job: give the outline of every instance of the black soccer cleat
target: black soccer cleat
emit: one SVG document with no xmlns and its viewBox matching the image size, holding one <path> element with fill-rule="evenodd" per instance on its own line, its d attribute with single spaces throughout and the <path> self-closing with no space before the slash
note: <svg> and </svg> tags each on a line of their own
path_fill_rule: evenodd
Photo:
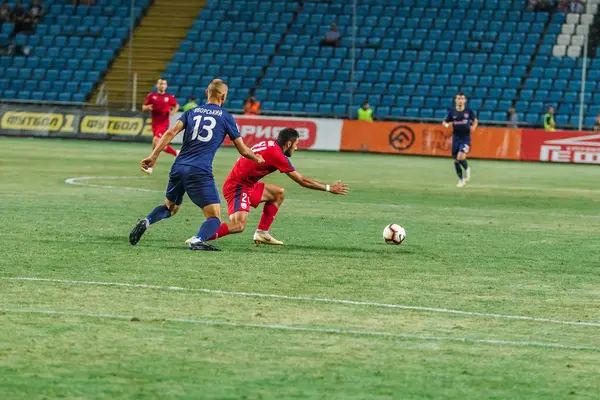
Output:
<svg viewBox="0 0 600 400">
<path fill-rule="evenodd" d="M 221 251 L 220 249 L 214 246 L 208 244 L 204 242 L 196 242 L 194 243 L 190 243 L 189 248 L 191 249 L 189 250 L 202 251 Z"/>
<path fill-rule="evenodd" d="M 129 236 L 129 241 L 131 245 L 136 245 L 140 240 L 143 235 L 147 229 L 146 222 L 145 220 L 140 220 L 136 225 L 131 232 Z"/>
</svg>

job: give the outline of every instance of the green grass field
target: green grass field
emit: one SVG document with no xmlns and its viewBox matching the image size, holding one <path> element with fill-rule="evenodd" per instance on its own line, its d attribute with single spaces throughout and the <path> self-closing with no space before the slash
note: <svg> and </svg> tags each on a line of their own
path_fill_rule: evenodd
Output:
<svg viewBox="0 0 600 400">
<path fill-rule="evenodd" d="M 325 181 L 345 180 L 352 188 L 346 198 L 303 189 L 286 177 L 275 173 L 264 180 L 285 186 L 287 197 L 271 231 L 287 245 L 281 248 L 257 247 L 251 241 L 261 210 L 253 211 L 246 232 L 217 241 L 222 253 L 200 253 L 187 250 L 182 242 L 196 232 L 204 217 L 187 198 L 179 215 L 151 227 L 138 246 L 131 247 L 126 239 L 136 221 L 162 202 L 172 156 L 162 155 L 152 177 L 142 177 L 137 164 L 150 150 L 147 144 L 0 138 L 0 194 L 2 201 L 0 241 L 0 399 L 600 399 L 600 213 L 600 168 L 592 166 L 554 165 L 472 161 L 473 179 L 468 188 L 457 189 L 453 166 L 448 159 L 374 155 L 297 152 L 292 161 L 300 173 Z M 383 244 L 382 229 L 391 221 L 405 226 L 408 240 L 399 247 Z M 220 185 L 237 157 L 231 149 L 221 149 L 215 160 L 215 175 Z M 91 177 L 68 184 L 65 179 Z"/>
</svg>

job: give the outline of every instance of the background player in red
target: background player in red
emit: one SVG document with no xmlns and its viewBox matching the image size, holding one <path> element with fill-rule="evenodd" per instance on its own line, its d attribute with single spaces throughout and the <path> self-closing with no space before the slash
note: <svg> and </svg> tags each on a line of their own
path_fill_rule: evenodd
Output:
<svg viewBox="0 0 600 400">
<path fill-rule="evenodd" d="M 324 184 L 303 176 L 295 170 L 289 159 L 297 148 L 299 140 L 299 134 L 295 129 L 287 128 L 280 132 L 276 141 L 265 141 L 255 145 L 252 150 L 264 158 L 265 163 L 260 165 L 242 158 L 235 163 L 223 186 L 223 193 L 228 205 L 229 223 L 222 223 L 216 234 L 206 240 L 213 240 L 230 234 L 243 232 L 247 223 L 248 214 L 251 206 L 255 208 L 261 203 L 265 203 L 259 224 L 254 236 L 254 242 L 275 245 L 284 245 L 281 241 L 277 240 L 270 234 L 269 230 L 280 207 L 284 200 L 284 188 L 274 184 L 259 182 L 263 177 L 277 170 L 288 175 L 291 179 L 306 188 L 330 192 L 339 195 L 344 195 L 348 193 L 348 186 L 339 182 L 332 185 Z"/>
<path fill-rule="evenodd" d="M 157 93 L 153 92 L 148 94 L 142 107 L 142 111 L 151 111 L 153 136 L 152 146 L 153 150 L 162 136 L 169 128 L 169 117 L 174 114 L 179 110 L 179 106 L 174 96 L 170 94 L 166 93 L 167 85 L 167 81 L 161 77 L 156 83 Z M 171 146 L 169 145 L 165 147 L 164 151 L 175 156 L 179 153 Z M 152 168 L 150 168 L 144 172 L 149 174 L 152 173 Z"/>
</svg>

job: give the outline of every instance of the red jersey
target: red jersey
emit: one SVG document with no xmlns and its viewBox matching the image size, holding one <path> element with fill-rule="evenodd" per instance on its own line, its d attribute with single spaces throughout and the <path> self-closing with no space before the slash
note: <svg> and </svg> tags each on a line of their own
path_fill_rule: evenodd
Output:
<svg viewBox="0 0 600 400">
<path fill-rule="evenodd" d="M 177 102 L 174 96 L 167 93 L 162 94 L 156 93 L 149 93 L 143 105 L 148 105 L 152 104 L 153 108 L 151 112 L 152 118 L 152 126 L 153 130 L 159 127 L 164 127 L 165 125 L 169 126 L 169 115 L 171 108 L 176 106 Z"/>
<path fill-rule="evenodd" d="M 273 140 L 259 143 L 252 147 L 253 152 L 262 155 L 265 161 L 262 165 L 241 156 L 233 167 L 225 182 L 239 184 L 250 187 L 254 186 L 257 182 L 267 175 L 277 170 L 283 173 L 287 173 L 295 171 L 289 159 L 284 153 L 280 146 Z"/>
</svg>

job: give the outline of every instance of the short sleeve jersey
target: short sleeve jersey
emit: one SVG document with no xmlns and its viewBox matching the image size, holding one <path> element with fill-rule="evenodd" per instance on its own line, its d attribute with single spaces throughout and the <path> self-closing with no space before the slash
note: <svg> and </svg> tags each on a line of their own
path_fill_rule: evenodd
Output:
<svg viewBox="0 0 600 400">
<path fill-rule="evenodd" d="M 470 136 L 470 129 L 473 123 L 477 118 L 475 114 L 471 109 L 465 108 L 464 110 L 460 111 L 455 108 L 450 108 L 448 111 L 444 121 L 453 124 L 453 132 L 454 136 L 463 137 Z"/>
<path fill-rule="evenodd" d="M 238 159 L 226 180 L 226 182 L 244 185 L 250 187 L 254 185 L 265 176 L 273 172 L 278 171 L 281 173 L 287 173 L 295 171 L 290 161 L 276 141 L 271 140 L 258 143 L 251 149 L 257 154 L 261 154 L 265 161 L 265 164 L 258 164 L 248 159 L 242 157 Z"/>
<path fill-rule="evenodd" d="M 206 104 L 184 112 L 179 119 L 183 124 L 184 131 L 183 144 L 180 153 L 175 160 L 174 164 L 189 165 L 200 169 L 208 173 L 212 174 L 212 163 L 217 150 L 221 145 L 227 135 L 232 141 L 240 137 L 240 134 L 236 123 L 233 117 L 226 111 L 217 105 L 213 104 Z"/>
<path fill-rule="evenodd" d="M 152 109 L 151 113 L 152 117 L 152 128 L 160 127 L 169 123 L 169 114 L 171 110 L 171 107 L 175 107 L 177 105 L 177 101 L 173 95 L 166 93 L 162 94 L 156 93 L 149 93 L 143 105 L 152 105 Z"/>
</svg>

